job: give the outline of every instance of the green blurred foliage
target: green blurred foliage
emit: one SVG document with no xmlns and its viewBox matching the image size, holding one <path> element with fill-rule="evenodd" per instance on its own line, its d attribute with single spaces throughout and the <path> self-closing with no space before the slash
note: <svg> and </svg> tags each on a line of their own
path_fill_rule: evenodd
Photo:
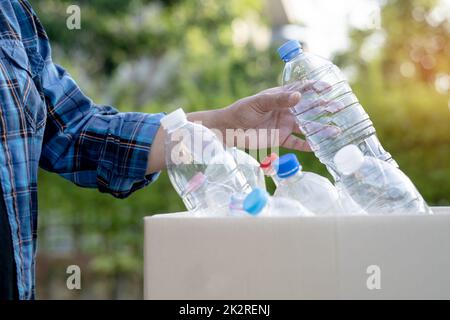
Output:
<svg viewBox="0 0 450 320">
<path fill-rule="evenodd" d="M 278 84 L 279 74 L 283 66 L 275 54 L 275 47 L 261 52 L 250 43 L 244 47 L 235 45 L 231 26 L 237 18 L 258 17 L 257 22 L 264 26 L 263 2 L 256 0 L 240 0 L 218 1 L 211 0 L 165 1 L 137 0 L 130 1 L 114 0 L 79 1 L 35 0 L 33 4 L 51 39 L 55 61 L 65 66 L 89 95 L 98 103 L 109 103 L 124 111 L 160 112 L 172 110 L 181 105 L 187 111 L 224 107 L 238 99 Z M 431 204 L 450 205 L 450 128 L 449 95 L 436 92 L 434 84 L 437 73 L 449 73 L 450 50 L 449 31 L 443 24 L 431 27 L 427 22 L 413 19 L 412 12 L 419 7 L 425 15 L 434 7 L 433 1 L 417 0 L 387 1 L 382 10 L 382 30 L 352 30 L 352 48 L 334 57 L 337 65 L 354 70 L 353 88 L 373 120 L 381 140 Z M 70 298 L 89 297 L 118 298 L 141 298 L 143 227 L 142 218 L 150 214 L 182 211 L 183 207 L 165 173 L 151 186 L 124 200 L 119 200 L 93 190 L 79 188 L 53 174 L 41 172 L 39 184 L 40 234 L 38 269 L 38 297 L 46 298 L 58 297 L 50 288 L 51 277 L 44 272 L 50 268 L 39 267 L 51 261 L 62 238 L 71 243 L 71 252 L 67 254 L 64 263 L 79 264 L 92 282 L 84 284 L 82 293 L 65 296 Z M 168 79 L 159 88 L 150 74 L 147 86 L 131 81 L 121 81 L 123 66 L 149 57 L 155 66 L 171 65 L 160 74 Z M 68 30 L 65 26 L 67 16 L 66 9 L 71 3 L 81 6 L 81 30 Z M 385 41 L 373 59 L 365 60 L 361 52 L 375 33 L 381 33 Z M 329 176 L 312 154 L 300 154 L 304 169 Z M 403 63 L 413 63 L 415 72 L 409 78 L 400 73 Z M 56 235 L 51 230 L 63 226 L 65 231 Z M 124 279 L 134 286 L 123 287 Z M 152 94 L 140 96 L 144 90 Z M 430 69 L 429 58 L 433 63 Z"/>
<path fill-rule="evenodd" d="M 429 203 L 435 205 L 448 205 L 450 201 L 450 100 L 449 91 L 439 93 L 436 89 L 436 79 L 441 75 L 450 75 L 450 24 L 449 17 L 441 23 L 429 23 L 430 15 L 437 2 L 433 0 L 401 1 L 388 1 L 382 10 L 382 30 L 369 31 L 354 30 L 351 35 L 352 47 L 347 52 L 336 56 L 336 62 L 343 67 L 356 66 L 357 74 L 352 87 L 374 123 L 383 146 L 390 151 L 402 169 L 413 181 Z M 364 61 L 363 47 L 375 37 L 383 37 L 383 44 L 370 61 Z"/>
</svg>

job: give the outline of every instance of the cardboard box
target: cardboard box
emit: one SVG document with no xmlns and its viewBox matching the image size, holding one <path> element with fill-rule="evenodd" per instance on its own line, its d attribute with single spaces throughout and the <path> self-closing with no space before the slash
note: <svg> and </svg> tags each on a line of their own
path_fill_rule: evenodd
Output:
<svg viewBox="0 0 450 320">
<path fill-rule="evenodd" d="M 351 216 L 254 218 L 214 217 L 196 218 L 184 213 L 158 215 L 145 218 L 145 230 L 144 299 L 450 299 L 450 207 L 434 207 L 435 215 L 425 216 L 414 215 L 376 216 Z"/>
</svg>

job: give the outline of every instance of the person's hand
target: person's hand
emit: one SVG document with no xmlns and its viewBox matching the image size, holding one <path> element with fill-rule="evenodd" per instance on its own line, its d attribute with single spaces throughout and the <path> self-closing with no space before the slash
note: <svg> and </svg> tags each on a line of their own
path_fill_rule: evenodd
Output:
<svg viewBox="0 0 450 320">
<path fill-rule="evenodd" d="M 296 135 L 301 133 L 290 108 L 295 107 L 296 112 L 313 112 L 316 116 L 323 113 L 330 114 L 341 110 L 344 106 L 338 103 L 331 102 L 318 98 L 319 94 L 332 88 L 329 84 L 318 81 L 307 81 L 302 83 L 297 83 L 289 86 L 277 87 L 265 90 L 255 95 L 241 99 L 229 106 L 221 109 L 195 112 L 187 115 L 190 121 L 199 122 L 209 128 L 220 132 L 224 143 L 240 147 L 257 148 L 264 148 L 281 146 L 290 149 L 302 151 L 312 151 L 308 143 Z M 155 172 L 164 168 L 164 131 L 160 127 L 154 139 L 148 161 L 147 173 Z M 319 135 L 324 138 L 334 137 L 341 132 L 338 127 L 314 121 L 303 121 L 302 126 L 308 135 Z M 227 141 L 227 131 L 232 133 L 233 141 Z"/>
<path fill-rule="evenodd" d="M 294 134 L 301 134 L 293 114 L 288 109 L 300 103 L 301 95 L 296 87 L 275 87 L 263 91 L 255 95 L 241 99 L 237 101 L 228 107 L 221 110 L 222 132 L 225 128 L 225 137 L 227 144 L 237 143 L 239 147 L 256 148 L 264 148 L 281 146 L 290 149 L 302 151 L 311 151 L 307 142 Z M 230 143 L 226 129 L 238 129 L 237 134 L 241 133 L 246 135 L 245 140 L 237 138 Z M 258 141 L 250 141 L 257 136 Z"/>
</svg>

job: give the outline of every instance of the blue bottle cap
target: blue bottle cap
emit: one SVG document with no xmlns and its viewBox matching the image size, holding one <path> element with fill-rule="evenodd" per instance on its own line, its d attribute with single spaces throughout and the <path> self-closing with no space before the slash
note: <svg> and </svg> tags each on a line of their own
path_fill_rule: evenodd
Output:
<svg viewBox="0 0 450 320">
<path fill-rule="evenodd" d="M 289 40 L 281 46 L 279 47 L 277 51 L 281 59 L 285 62 L 289 61 L 290 60 L 297 55 L 302 52 L 302 46 L 298 40 Z"/>
<path fill-rule="evenodd" d="M 280 178 L 287 178 L 297 173 L 302 168 L 295 154 L 291 153 L 283 155 L 279 158 L 275 165 L 277 172 L 277 176 Z"/>
<path fill-rule="evenodd" d="M 251 193 L 248 194 L 244 201 L 243 207 L 246 212 L 252 215 L 256 215 L 258 214 L 263 210 L 267 203 L 269 197 L 268 193 L 264 190 L 260 188 L 254 188 Z"/>
</svg>

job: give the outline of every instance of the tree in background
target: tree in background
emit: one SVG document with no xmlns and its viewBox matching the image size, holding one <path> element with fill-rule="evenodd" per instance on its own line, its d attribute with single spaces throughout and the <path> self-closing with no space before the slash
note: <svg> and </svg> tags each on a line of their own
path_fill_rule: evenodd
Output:
<svg viewBox="0 0 450 320">
<path fill-rule="evenodd" d="M 448 162 L 450 156 L 450 17 L 445 15 L 438 6 L 439 1 L 429 0 L 398 0 L 386 2 L 381 11 L 382 28 L 378 30 L 353 30 L 351 34 L 352 46 L 347 52 L 336 57 L 336 61 L 342 66 L 354 68 L 356 72 L 353 87 L 362 104 L 370 114 L 383 144 L 392 154 L 402 169 L 412 179 L 427 201 L 435 205 L 444 205 L 450 202 L 450 166 Z"/>
<path fill-rule="evenodd" d="M 265 29 L 263 3 L 258 0 L 187 0 L 158 1 L 146 0 L 85 0 L 76 2 L 81 8 L 81 30 L 66 29 L 66 8 L 74 2 L 70 0 L 35 0 L 33 4 L 45 27 L 52 43 L 54 60 L 68 69 L 84 90 L 98 103 L 111 104 L 124 111 L 160 112 L 173 110 L 181 105 L 187 111 L 225 106 L 240 98 L 277 84 L 282 65 L 275 53 L 275 48 L 260 46 L 253 42 L 237 42 L 239 21 L 249 20 Z M 438 92 L 435 85 L 449 72 L 449 20 L 437 24 L 429 18 L 435 7 L 434 1 L 387 1 L 382 8 L 382 28 L 378 30 L 353 30 L 351 49 L 335 58 L 337 64 L 354 71 L 353 88 L 373 120 L 383 144 L 393 155 L 431 204 L 450 204 L 450 115 L 448 107 L 448 92 L 441 83 Z M 181 211 L 183 207 L 165 174 L 153 185 L 124 200 L 116 200 L 95 190 L 81 189 L 53 174 L 40 172 L 40 235 L 38 265 L 38 297 L 97 298 L 140 298 L 142 294 L 142 261 L 143 217 L 152 213 Z M 79 264 L 83 272 L 83 290 L 78 294 L 65 290 L 65 269 L 68 264 Z M 301 154 L 300 158 L 307 170 L 326 175 L 326 169 L 310 154 Z"/>
<path fill-rule="evenodd" d="M 262 24 L 256 17 L 262 16 L 262 2 L 253 0 L 209 1 L 130 1 L 112 0 L 78 1 L 81 11 L 81 30 L 69 30 L 65 29 L 66 9 L 72 1 L 39 0 L 33 4 L 46 29 L 53 47 L 54 60 L 68 69 L 84 90 L 98 103 L 110 103 L 124 111 L 159 112 L 172 110 L 180 106 L 189 111 L 226 106 L 239 98 L 253 94 L 262 89 L 276 85 L 281 63 L 276 59 L 274 50 L 260 53 L 254 45 L 236 46 L 233 41 L 233 24 L 237 18 L 252 17 Z M 143 217 L 152 213 L 180 211 L 184 209 L 165 174 L 152 186 L 136 193 L 127 200 L 116 200 L 95 190 L 80 189 L 53 174 L 40 172 L 40 256 L 38 260 L 38 296 L 45 297 L 99 297 L 115 298 L 120 297 L 141 297 L 142 265 Z M 79 260 L 85 263 L 82 269 L 92 282 L 77 296 L 64 290 L 65 268 L 63 264 L 77 264 Z M 55 294 L 47 283 L 58 282 L 51 286 L 63 289 Z M 129 283 L 136 285 L 130 289 Z"/>
</svg>

